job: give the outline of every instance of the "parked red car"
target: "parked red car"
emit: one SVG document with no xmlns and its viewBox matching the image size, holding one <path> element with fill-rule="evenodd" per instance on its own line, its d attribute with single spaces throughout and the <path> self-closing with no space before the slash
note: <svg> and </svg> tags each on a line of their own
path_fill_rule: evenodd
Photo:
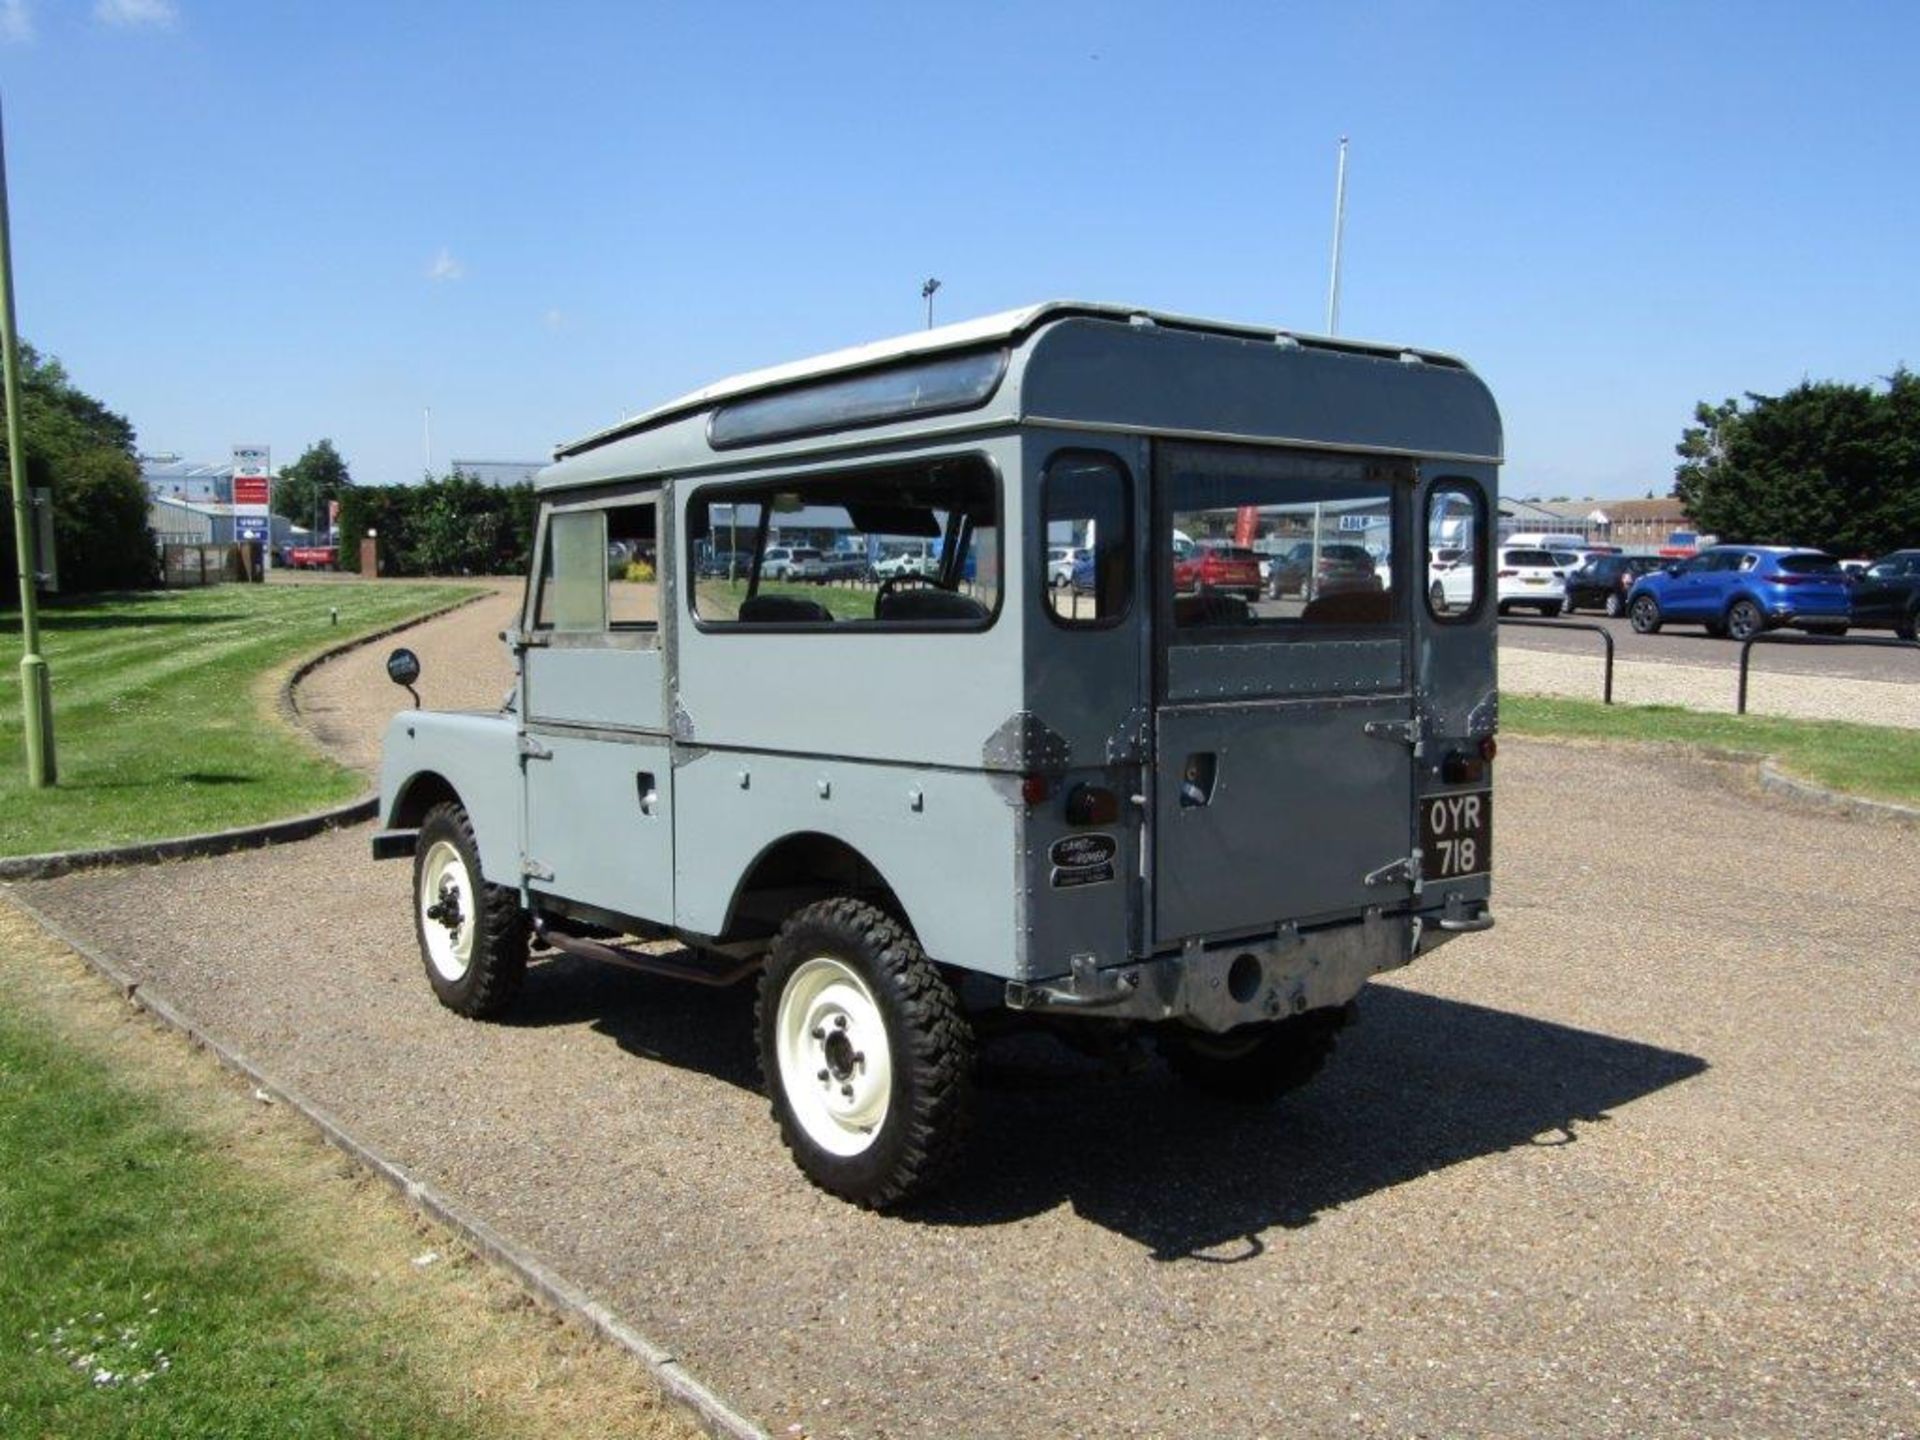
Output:
<svg viewBox="0 0 1920 1440">
<path fill-rule="evenodd" d="M 1207 592 L 1237 595 L 1250 601 L 1260 599 L 1261 583 L 1258 555 L 1252 550 L 1222 541 L 1198 541 L 1189 548 L 1176 547 L 1174 570 L 1174 588 L 1177 593 Z"/>
</svg>

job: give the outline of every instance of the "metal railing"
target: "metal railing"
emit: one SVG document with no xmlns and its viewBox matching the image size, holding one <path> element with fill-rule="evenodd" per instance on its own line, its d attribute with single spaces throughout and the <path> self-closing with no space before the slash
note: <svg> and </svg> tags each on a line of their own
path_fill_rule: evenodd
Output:
<svg viewBox="0 0 1920 1440">
<path fill-rule="evenodd" d="M 1742 644 L 1739 666 L 1736 714 L 1747 714 L 1749 687 L 1749 666 L 1753 646 L 1759 643 L 1824 646 L 1856 646 L 1913 650 L 1920 651 L 1920 641 L 1883 637 L 1863 637 L 1761 632 L 1747 638 Z"/>
<path fill-rule="evenodd" d="M 1557 631 L 1580 630 L 1600 635 L 1604 643 L 1603 704 L 1611 705 L 1613 701 L 1615 658 L 1615 643 L 1613 635 L 1601 624 L 1590 622 L 1500 617 L 1496 623 L 1503 628 L 1507 626 L 1548 629 Z M 1744 667 L 1742 685 L 1744 695 Z"/>
</svg>

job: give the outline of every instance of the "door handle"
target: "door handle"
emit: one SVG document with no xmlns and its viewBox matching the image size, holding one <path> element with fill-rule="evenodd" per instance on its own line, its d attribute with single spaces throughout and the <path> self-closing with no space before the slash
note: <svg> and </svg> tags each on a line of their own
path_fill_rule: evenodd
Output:
<svg viewBox="0 0 1920 1440">
<path fill-rule="evenodd" d="M 652 816 L 656 813 L 659 798 L 653 772 L 639 772 L 636 777 L 639 806 L 643 815 Z"/>
</svg>

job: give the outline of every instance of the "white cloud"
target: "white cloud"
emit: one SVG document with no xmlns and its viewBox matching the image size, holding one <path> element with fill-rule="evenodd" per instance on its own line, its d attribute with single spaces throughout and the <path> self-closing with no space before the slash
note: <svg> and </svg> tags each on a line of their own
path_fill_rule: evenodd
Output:
<svg viewBox="0 0 1920 1440">
<path fill-rule="evenodd" d="M 120 28 L 169 27 L 178 20 L 178 11 L 173 0 L 97 0 L 92 11 L 96 22 Z"/>
<path fill-rule="evenodd" d="M 452 255 L 449 249 L 443 246 L 438 252 L 426 271 L 427 278 L 436 283 L 460 280 L 464 275 L 464 265 Z"/>
<path fill-rule="evenodd" d="M 32 13 L 26 0 L 0 0 L 0 43 L 28 43 L 33 39 L 35 31 Z"/>
<path fill-rule="evenodd" d="M 565 328 L 567 321 L 567 317 L 564 312 L 557 308 L 548 308 L 543 315 L 543 323 L 549 331 L 558 332 Z"/>
</svg>

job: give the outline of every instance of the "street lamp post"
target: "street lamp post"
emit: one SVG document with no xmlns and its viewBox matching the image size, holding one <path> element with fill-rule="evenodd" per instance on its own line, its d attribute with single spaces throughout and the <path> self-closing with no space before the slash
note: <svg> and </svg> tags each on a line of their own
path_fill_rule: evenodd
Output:
<svg viewBox="0 0 1920 1440">
<path fill-rule="evenodd" d="M 30 788 L 51 787 L 57 777 L 49 668 L 40 652 L 32 516 L 26 481 L 19 380 L 20 359 L 15 317 L 4 150 L 4 127 L 0 123 L 0 360 L 4 367 L 4 394 L 24 653 L 20 663 L 26 763 Z"/>
<path fill-rule="evenodd" d="M 937 278 L 930 277 L 923 283 L 921 294 L 926 303 L 926 327 L 930 330 L 933 326 L 933 296 L 941 287 L 942 282 Z"/>
</svg>

